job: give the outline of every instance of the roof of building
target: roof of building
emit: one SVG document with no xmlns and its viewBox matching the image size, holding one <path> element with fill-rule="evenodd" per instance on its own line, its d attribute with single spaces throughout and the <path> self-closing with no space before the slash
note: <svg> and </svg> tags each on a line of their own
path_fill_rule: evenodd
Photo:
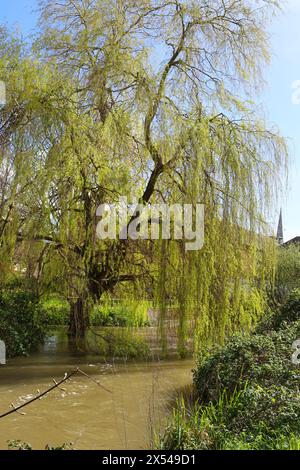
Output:
<svg viewBox="0 0 300 470">
<path fill-rule="evenodd" d="M 295 244 L 300 244 L 300 236 L 297 236 L 292 239 L 287 241 L 288 242 L 283 243 L 283 246 L 287 246 Z"/>
</svg>

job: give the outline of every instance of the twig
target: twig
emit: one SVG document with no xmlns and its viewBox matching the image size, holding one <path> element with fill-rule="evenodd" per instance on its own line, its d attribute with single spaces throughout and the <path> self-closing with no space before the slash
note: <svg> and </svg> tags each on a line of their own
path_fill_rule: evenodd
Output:
<svg viewBox="0 0 300 470">
<path fill-rule="evenodd" d="M 53 381 L 56 386 L 57 384 L 58 389 L 62 391 L 62 392 L 66 392 L 66 389 L 59 386 L 56 380 L 53 378 Z M 38 393 L 40 393 L 39 390 Z"/>
<path fill-rule="evenodd" d="M 81 370 L 82 369 L 77 369 L 78 373 L 82 374 L 83 375 L 88 378 L 99 386 L 106 391 L 110 393 L 112 393 L 112 391 L 108 389 L 104 386 L 97 380 L 90 376 L 86 373 Z"/>
<path fill-rule="evenodd" d="M 23 416 L 27 414 L 19 411 L 18 411 L 17 407 L 13 404 L 15 403 L 11 403 L 11 407 L 15 410 L 14 411 Z"/>
</svg>

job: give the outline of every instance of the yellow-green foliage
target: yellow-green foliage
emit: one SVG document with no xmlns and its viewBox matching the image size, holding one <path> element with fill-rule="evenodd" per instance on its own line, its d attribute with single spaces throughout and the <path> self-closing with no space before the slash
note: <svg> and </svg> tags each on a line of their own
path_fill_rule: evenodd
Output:
<svg viewBox="0 0 300 470">
<path fill-rule="evenodd" d="M 265 221 L 275 193 L 277 180 L 286 156 L 285 143 L 275 129 L 269 129 L 249 98 L 261 81 L 260 69 L 269 59 L 266 26 L 278 3 L 271 0 L 259 1 L 260 8 L 252 9 L 252 1 L 226 2 L 219 0 L 209 2 L 180 0 L 175 2 L 113 0 L 63 1 L 58 3 L 50 0 L 42 2 L 40 30 L 32 50 L 21 45 L 11 54 L 13 40 L 2 35 L 0 46 L 0 78 L 7 80 L 9 99 L 3 113 L 13 115 L 16 101 L 19 120 L 8 127 L 16 159 L 10 153 L 11 145 L 4 146 L 2 161 L 11 160 L 15 178 L 9 200 L 13 201 L 13 211 L 7 203 L 4 213 L 6 234 L 0 232 L 0 240 L 7 248 L 1 260 L 11 260 L 16 239 L 23 239 L 23 263 L 28 260 L 41 288 L 47 290 L 54 288 L 74 306 L 74 323 L 84 330 L 88 314 L 105 293 L 122 294 L 123 298 L 157 299 L 160 310 L 160 327 L 163 344 L 167 346 L 166 316 L 168 304 L 177 305 L 178 348 L 184 356 L 188 336 L 195 332 L 197 349 L 214 341 L 221 341 L 236 329 L 249 328 L 262 312 L 266 285 L 271 280 L 273 251 Z M 154 203 L 205 203 L 205 247 L 200 251 L 186 252 L 182 242 L 174 240 L 127 242 L 96 239 L 96 210 L 99 204 L 116 202 L 120 195 L 128 197 L 129 202 Z"/>
</svg>

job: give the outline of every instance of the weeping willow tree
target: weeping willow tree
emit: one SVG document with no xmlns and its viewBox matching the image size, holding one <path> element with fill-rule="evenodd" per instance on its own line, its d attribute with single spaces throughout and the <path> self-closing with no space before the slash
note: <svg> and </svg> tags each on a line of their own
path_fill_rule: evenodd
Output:
<svg viewBox="0 0 300 470">
<path fill-rule="evenodd" d="M 262 83 L 261 70 L 269 58 L 266 25 L 278 8 L 277 1 L 231 0 L 194 1 L 174 0 L 64 0 L 41 2 L 40 33 L 28 59 L 48 77 L 34 85 L 34 95 L 40 96 L 44 86 L 42 106 L 35 109 L 40 126 L 24 126 L 36 148 L 30 169 L 37 183 L 32 194 L 38 195 L 37 201 L 21 201 L 31 208 L 31 217 L 17 233 L 31 251 L 34 243 L 41 284 L 61 290 L 71 303 L 70 335 L 83 337 L 89 324 L 89 313 L 92 305 L 108 293 L 117 291 L 124 296 L 152 296 L 159 305 L 162 338 L 166 338 L 164 327 L 168 304 L 176 305 L 179 347 L 183 354 L 192 323 L 198 347 L 210 341 L 221 340 L 237 328 L 248 327 L 263 310 L 265 286 L 271 279 L 273 263 L 273 246 L 268 237 L 266 221 L 286 153 L 285 143 L 276 131 L 268 128 L 250 100 L 253 91 L 257 91 Z M 96 236 L 97 208 L 100 204 L 117 202 L 120 195 L 144 205 L 163 202 L 168 204 L 205 203 L 205 244 L 203 250 L 187 252 L 181 240 L 98 240 Z"/>
<path fill-rule="evenodd" d="M 30 262 L 31 258 L 35 259 L 44 247 L 44 237 L 41 237 L 40 247 L 38 243 L 39 237 L 35 225 L 43 199 L 43 182 L 45 178 L 45 171 L 44 146 L 47 136 L 48 129 L 52 122 L 57 122 L 57 115 L 62 116 L 59 106 L 59 95 L 62 83 L 59 75 L 35 60 L 29 52 L 28 48 L 18 36 L 9 32 L 5 27 L 0 27 L 0 79 L 5 84 L 6 92 L 6 104 L 0 108 L 0 248 L 1 252 L 0 261 L 0 280 L 1 284 L 5 283 L 9 278 L 12 271 L 25 271 Z"/>
</svg>

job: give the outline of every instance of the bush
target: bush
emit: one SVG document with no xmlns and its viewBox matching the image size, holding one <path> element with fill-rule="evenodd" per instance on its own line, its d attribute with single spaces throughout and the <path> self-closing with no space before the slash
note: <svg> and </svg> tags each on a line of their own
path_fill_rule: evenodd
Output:
<svg viewBox="0 0 300 470">
<path fill-rule="evenodd" d="M 271 326 L 275 329 L 279 329 L 286 323 L 291 323 L 296 321 L 300 319 L 300 288 L 291 291 L 285 303 L 278 313 L 273 316 L 273 322 Z"/>
<path fill-rule="evenodd" d="M 46 299 L 39 303 L 39 315 L 42 323 L 46 326 L 64 326 L 69 324 L 69 318 L 70 306 L 68 302 L 57 297 L 53 296 Z"/>
<path fill-rule="evenodd" d="M 7 350 L 7 356 L 9 357 L 28 354 L 35 349 L 43 340 L 45 334 L 45 330 L 38 317 L 38 300 L 34 293 L 24 290 L 21 285 L 10 285 L 0 291 L 0 338 L 5 342 Z"/>
<path fill-rule="evenodd" d="M 261 334 L 268 334 L 274 330 L 279 330 L 283 327 L 296 321 L 299 319 L 300 321 L 300 289 L 294 289 L 287 295 L 283 304 L 274 308 L 272 312 L 267 313 L 256 327 L 256 333 Z"/>
<path fill-rule="evenodd" d="M 189 409 L 181 400 L 169 425 L 159 441 L 160 448 L 171 449 L 300 449 L 299 423 L 300 419 L 299 366 L 292 363 L 292 343 L 300 337 L 299 291 L 293 291 L 287 302 L 278 313 L 273 315 L 259 327 L 254 334 L 234 337 L 223 347 L 218 347 L 205 357 L 200 358 L 197 367 L 193 372 L 197 399 Z"/>
<path fill-rule="evenodd" d="M 243 387 L 247 382 L 252 383 L 256 382 L 264 386 L 272 386 L 274 383 L 279 384 L 293 384 L 295 377 L 298 377 L 299 370 L 297 366 L 291 363 L 292 349 L 292 342 L 300 336 L 300 323 L 297 322 L 289 326 L 278 332 L 273 331 L 269 336 L 259 335 L 250 335 L 243 337 L 238 336 L 229 341 L 224 348 L 220 348 L 206 359 L 200 360 L 198 366 L 193 372 L 194 382 L 198 391 L 200 398 L 205 402 L 218 399 L 220 393 L 224 390 L 231 394 L 235 389 Z"/>
<path fill-rule="evenodd" d="M 171 420 L 165 431 L 159 438 L 157 445 L 160 449 L 175 450 L 208 450 L 212 449 L 219 450 L 255 450 L 294 449 L 300 446 L 299 424 L 300 414 L 300 395 L 287 387 L 279 387 L 275 386 L 264 388 L 257 384 L 249 385 L 240 390 L 229 394 L 224 390 L 216 402 L 211 402 L 205 405 L 195 404 L 191 409 L 187 408 L 184 402 L 179 402 Z"/>
<path fill-rule="evenodd" d="M 132 303 L 125 305 L 122 303 L 114 305 L 98 304 L 93 307 L 90 318 L 91 326 L 108 327 L 129 327 L 134 326 L 138 327 L 149 326 L 147 315 L 148 306 L 146 302 L 141 302 L 136 305 Z M 69 316 L 70 306 L 68 302 L 53 295 L 52 297 L 45 299 L 40 303 L 39 310 L 41 321 L 45 326 L 67 326 L 69 323 Z"/>
<path fill-rule="evenodd" d="M 278 247 L 277 268 L 275 282 L 275 297 L 280 303 L 284 302 L 291 291 L 295 289 L 300 288 L 300 250 L 299 245 L 296 244 L 285 247 Z"/>
<path fill-rule="evenodd" d="M 95 331 L 91 329 L 87 337 L 88 349 L 103 357 L 105 357 L 147 359 L 150 355 L 150 349 L 148 343 L 142 338 L 134 334 L 134 331 L 126 329 L 107 328 L 103 331 Z"/>
<path fill-rule="evenodd" d="M 127 326 L 129 314 L 126 308 L 118 306 L 112 307 L 98 305 L 94 307 L 92 312 L 90 321 L 92 326 L 116 326 L 123 327 Z"/>
<path fill-rule="evenodd" d="M 140 327 L 149 326 L 149 322 L 147 316 L 148 306 L 146 302 L 140 302 L 139 304 L 129 303 L 128 305 L 124 305 L 124 303 L 113 305 L 100 304 L 95 306 L 92 312 L 91 317 L 91 326 L 107 326 L 130 327 Z"/>
</svg>

